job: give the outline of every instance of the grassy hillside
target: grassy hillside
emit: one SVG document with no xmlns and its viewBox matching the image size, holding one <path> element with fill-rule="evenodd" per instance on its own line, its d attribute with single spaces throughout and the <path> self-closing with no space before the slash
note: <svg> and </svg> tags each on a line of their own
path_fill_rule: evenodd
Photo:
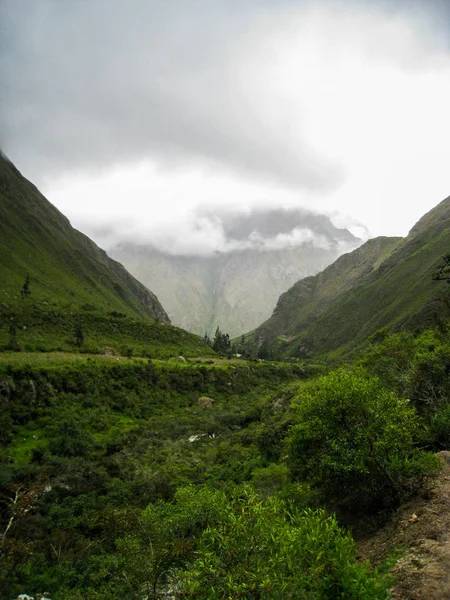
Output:
<svg viewBox="0 0 450 600">
<path fill-rule="evenodd" d="M 271 344 L 276 344 L 285 354 L 302 355 L 348 351 L 364 343 L 366 338 L 382 327 L 389 327 L 393 329 L 408 328 L 412 330 L 420 330 L 436 324 L 448 311 L 447 295 L 448 290 L 445 282 L 432 281 L 431 277 L 442 256 L 448 253 L 450 242 L 450 198 L 447 198 L 418 222 L 405 239 L 393 238 L 379 238 L 371 240 L 358 249 L 342 257 L 320 274 L 301 280 L 281 297 L 271 318 L 249 335 L 249 339 L 256 345 L 266 340 Z"/>
<path fill-rule="evenodd" d="M 112 260 L 86 236 L 72 228 L 67 218 L 48 202 L 32 184 L 24 178 L 4 156 L 0 156 L 0 263 L 1 301 L 8 304 L 20 304 L 20 292 L 27 273 L 31 279 L 32 299 L 36 302 L 54 303 L 69 308 L 90 304 L 104 310 L 116 310 L 135 317 L 149 317 L 154 320 L 168 322 L 168 317 L 155 296 L 134 278 L 118 263 Z"/>
<path fill-rule="evenodd" d="M 170 326 L 169 318 L 155 295 L 128 273 L 123 266 L 111 259 L 86 236 L 72 228 L 69 221 L 0 153 L 0 347 L 11 345 L 32 350 L 73 349 L 76 339 L 75 331 L 78 323 L 82 330 L 84 338 L 82 346 L 92 351 L 100 351 L 106 346 L 114 346 L 119 352 L 130 347 L 138 351 L 161 354 L 178 353 L 182 348 L 188 354 L 197 355 L 208 351 L 197 337 Z M 16 331 L 11 340 L 11 325 Z M 28 279 L 28 293 L 23 294 Z"/>
</svg>

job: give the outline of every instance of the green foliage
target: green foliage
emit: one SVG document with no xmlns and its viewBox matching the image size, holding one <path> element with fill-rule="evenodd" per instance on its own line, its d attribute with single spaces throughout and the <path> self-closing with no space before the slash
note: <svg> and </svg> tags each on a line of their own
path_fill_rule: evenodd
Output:
<svg viewBox="0 0 450 600">
<path fill-rule="evenodd" d="M 17 341 L 17 331 L 16 327 L 14 323 L 11 323 L 11 324 L 8 331 L 9 335 L 9 340 L 6 349 L 16 351 L 20 350 L 20 347 Z"/>
<path fill-rule="evenodd" d="M 118 352 L 130 350 L 134 356 L 145 356 L 150 355 L 156 358 L 167 358 L 178 355 L 181 347 L 185 357 L 213 356 L 214 352 L 198 337 L 178 328 L 162 323 L 136 319 L 128 316 L 110 314 L 97 309 L 84 312 L 72 312 L 69 307 L 56 303 L 41 306 L 31 301 L 15 306 L 0 305 L 0 321 L 12 323 L 15 328 L 15 346 L 11 348 L 11 340 L 6 328 L 0 328 L 0 350 L 5 349 L 32 351 L 68 351 L 81 350 L 93 354 L 100 354 L 114 349 Z"/>
<path fill-rule="evenodd" d="M 436 330 L 429 330 L 416 337 L 407 333 L 387 335 L 378 343 L 374 344 L 362 357 L 360 362 L 369 373 L 382 379 L 384 386 L 409 399 L 423 418 L 429 429 L 424 438 L 424 442 L 436 449 L 450 449 L 450 424 L 448 420 L 448 410 L 450 395 L 450 333 Z"/>
<path fill-rule="evenodd" d="M 229 335 L 221 332 L 219 327 L 217 327 L 213 341 L 212 346 L 213 350 L 219 354 L 231 354 L 231 344 Z"/>
<path fill-rule="evenodd" d="M 1 443 L 0 460 L 0 534 L 8 525 L 14 490 L 39 490 L 23 518 L 13 520 L 0 566 L 0 595 L 7 598 L 45 590 L 55 600 L 73 597 L 151 599 L 172 596 L 176 598 L 268 598 L 386 598 L 384 578 L 356 561 L 353 542 L 317 506 L 371 510 L 393 505 L 423 483 L 436 463 L 414 445 L 428 435 L 413 407 L 392 391 L 383 391 L 379 380 L 365 376 L 363 371 L 339 372 L 307 384 L 303 379 L 318 373 L 315 366 L 222 360 L 182 362 L 113 357 L 11 353 L 0 364 Z M 448 416 L 444 411 L 429 430 L 445 444 Z M 419 345 L 423 364 L 429 364 L 430 337 Z M 425 371 L 444 386 L 437 364 Z M 199 405 L 201 395 L 215 399 L 212 408 Z M 289 462 L 283 441 L 288 434 Z"/>
<path fill-rule="evenodd" d="M 30 278 L 29 274 L 27 274 L 23 285 L 20 293 L 22 300 L 26 300 L 31 294 L 30 285 Z"/>
<path fill-rule="evenodd" d="M 363 372 L 341 370 L 332 373 L 307 387 L 297 400 L 297 412 L 298 424 L 294 425 L 288 438 L 289 458 L 292 470 L 296 477 L 309 482 L 322 493 L 323 497 L 335 500 L 343 507 L 361 511 L 393 506 L 422 486 L 437 467 L 434 457 L 415 448 L 415 443 L 421 435 L 421 425 L 414 409 L 407 400 L 398 397 L 395 393 L 384 390 L 379 379 L 366 377 Z"/>
<path fill-rule="evenodd" d="M 91 453 L 95 445 L 92 437 L 82 426 L 82 425 L 73 418 L 65 418 L 57 424 L 52 424 L 49 428 L 49 449 L 52 454 L 63 457 L 87 456 Z"/>
<path fill-rule="evenodd" d="M 133 531 L 116 541 L 117 576 L 126 590 L 128 597 L 155 599 L 160 597 L 161 592 L 167 588 L 175 571 L 183 567 L 193 559 L 195 546 L 198 538 L 208 526 L 218 526 L 223 522 L 226 511 L 226 499 L 222 493 L 206 488 L 197 488 L 190 486 L 178 490 L 172 503 L 158 503 L 147 507 L 141 514 Z"/>
<path fill-rule="evenodd" d="M 205 529 L 199 539 L 194 561 L 181 575 L 181 597 L 213 600 L 234 597 L 268 599 L 310 598 L 321 599 L 387 599 L 386 583 L 356 561 L 354 544 L 350 537 L 341 532 L 334 517 L 327 517 L 323 511 L 298 511 L 274 497 L 262 502 L 251 490 L 237 490 L 226 507 L 226 514 L 222 516 L 220 524 L 210 525 Z"/>
<path fill-rule="evenodd" d="M 81 322 L 81 319 L 77 319 L 75 323 L 75 343 L 78 348 L 79 348 L 83 345 L 84 339 L 84 334 Z"/>
</svg>

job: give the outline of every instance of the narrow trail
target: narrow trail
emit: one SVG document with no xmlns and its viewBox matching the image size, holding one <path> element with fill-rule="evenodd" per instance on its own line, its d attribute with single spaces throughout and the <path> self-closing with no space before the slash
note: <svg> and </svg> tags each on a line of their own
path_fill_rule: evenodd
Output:
<svg viewBox="0 0 450 600">
<path fill-rule="evenodd" d="M 358 542 L 359 557 L 363 559 L 370 559 L 373 565 L 381 564 L 392 551 L 401 551 L 401 557 L 389 571 L 396 580 L 389 597 L 393 600 L 450 600 L 450 451 L 437 454 L 444 465 L 431 490 L 415 498 L 404 505 L 394 514 L 390 522 L 373 536 Z"/>
</svg>

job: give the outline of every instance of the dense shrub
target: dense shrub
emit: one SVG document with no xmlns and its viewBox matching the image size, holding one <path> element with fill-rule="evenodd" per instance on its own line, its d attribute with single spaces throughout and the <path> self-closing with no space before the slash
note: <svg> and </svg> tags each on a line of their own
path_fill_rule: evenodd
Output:
<svg viewBox="0 0 450 600">
<path fill-rule="evenodd" d="M 317 382 L 306 387 L 297 401 L 297 413 L 298 423 L 292 428 L 288 438 L 289 459 L 293 475 L 321 490 L 324 500 L 336 500 L 341 506 L 355 510 L 367 510 L 393 506 L 420 487 L 435 469 L 437 464 L 435 457 L 415 448 L 415 442 L 421 433 L 421 425 L 414 409 L 407 401 L 383 389 L 380 380 L 366 377 L 363 372 L 340 370 L 322 378 Z"/>
<path fill-rule="evenodd" d="M 181 575 L 180 597 L 209 600 L 238 597 L 263 600 L 309 598 L 319 600 L 343 598 L 347 600 L 387 599 L 386 582 L 376 574 L 370 574 L 368 567 L 357 562 L 354 541 L 340 529 L 334 517 L 327 517 L 324 511 L 297 511 L 274 496 L 263 503 L 251 490 L 238 491 L 227 505 L 220 524 L 212 524 L 205 529 L 199 538 L 194 561 Z"/>
<path fill-rule="evenodd" d="M 448 332 L 429 330 L 416 337 L 408 333 L 386 334 L 363 355 L 361 363 L 369 374 L 379 376 L 385 388 L 395 391 L 410 400 L 429 427 L 429 431 L 423 441 L 435 450 L 450 449 L 450 421 L 449 417 L 450 395 L 450 340 Z"/>
</svg>

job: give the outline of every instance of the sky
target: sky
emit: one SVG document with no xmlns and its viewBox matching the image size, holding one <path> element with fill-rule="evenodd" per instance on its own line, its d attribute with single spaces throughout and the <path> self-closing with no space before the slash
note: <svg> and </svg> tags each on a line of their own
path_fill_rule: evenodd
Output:
<svg viewBox="0 0 450 600">
<path fill-rule="evenodd" d="M 0 146 L 19 169 L 79 228 L 107 249 L 122 241 L 157 245 L 168 252 L 205 254 L 228 249 L 220 216 L 224 210 L 238 214 L 276 208 L 305 209 L 330 215 L 334 223 L 364 238 L 380 235 L 405 235 L 421 216 L 450 194 L 450 2 L 444 0 L 121 0 L 0 0 Z"/>
</svg>

